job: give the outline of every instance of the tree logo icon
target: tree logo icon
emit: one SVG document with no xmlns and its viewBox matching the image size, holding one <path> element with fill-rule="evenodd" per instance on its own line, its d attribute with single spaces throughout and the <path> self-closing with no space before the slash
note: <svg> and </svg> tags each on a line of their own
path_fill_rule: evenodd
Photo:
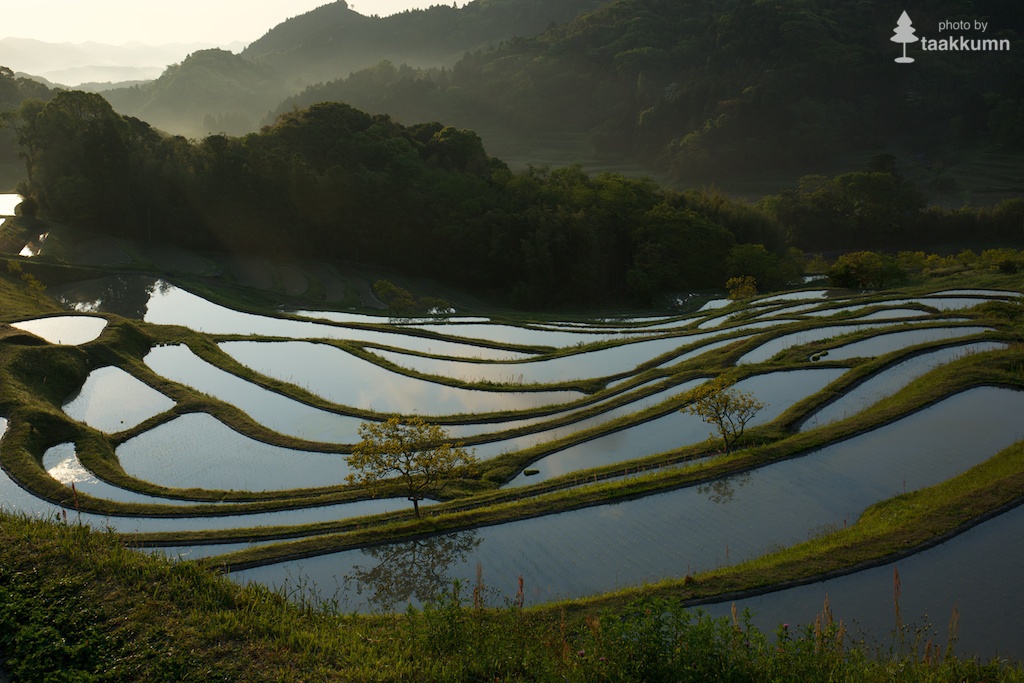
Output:
<svg viewBox="0 0 1024 683">
<path fill-rule="evenodd" d="M 894 42 L 903 43 L 903 56 L 895 58 L 895 62 L 900 63 L 911 63 L 915 61 L 913 58 L 906 56 L 906 44 L 920 41 L 918 37 L 914 35 L 915 30 L 909 17 L 906 11 L 903 11 L 894 30 L 894 35 L 889 39 Z"/>
</svg>

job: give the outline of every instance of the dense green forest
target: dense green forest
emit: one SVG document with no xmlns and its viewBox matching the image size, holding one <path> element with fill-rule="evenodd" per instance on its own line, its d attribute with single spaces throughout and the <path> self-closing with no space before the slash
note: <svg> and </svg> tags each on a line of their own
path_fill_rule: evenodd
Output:
<svg viewBox="0 0 1024 683">
<path fill-rule="evenodd" d="M 38 82 L 27 78 L 17 77 L 11 69 L 0 65 L 0 189 L 13 188 L 24 175 L 24 167 L 19 156 L 17 133 L 13 126 L 6 125 L 14 122 L 14 111 L 20 107 L 23 101 L 30 99 L 45 100 L 52 96 L 50 89 Z"/>
<path fill-rule="evenodd" d="M 649 297 L 659 291 L 721 285 L 720 266 L 736 243 L 761 243 L 785 252 L 780 226 L 754 211 L 718 198 L 678 194 L 647 181 L 614 176 L 589 177 L 576 168 L 511 173 L 502 162 L 488 157 L 475 133 L 433 123 L 405 127 L 384 116 L 372 116 L 340 103 L 324 103 L 286 115 L 260 133 L 242 137 L 210 136 L 199 142 L 162 135 L 138 119 L 118 115 L 100 95 L 73 91 L 58 93 L 46 106 L 30 100 L 19 109 L 17 125 L 29 176 L 23 190 L 40 216 L 99 232 L 196 248 L 302 256 L 325 256 L 384 265 L 497 295 L 519 305 L 552 306 L 575 304 L 599 305 Z"/>
<path fill-rule="evenodd" d="M 537 35 L 555 24 L 565 24 L 581 14 L 605 4 L 608 0 L 475 0 L 457 9 L 453 6 L 438 4 L 427 9 L 410 10 L 384 17 L 362 15 L 352 10 L 342 1 L 331 3 L 282 23 L 248 46 L 240 55 L 251 61 L 272 66 L 281 72 L 310 83 L 332 79 L 386 59 L 418 66 L 452 65 L 466 50 L 487 49 L 513 37 Z"/>
<path fill-rule="evenodd" d="M 283 103 L 278 112 L 326 99 L 343 100 L 370 112 L 386 112 L 403 121 L 439 118 L 472 128 L 501 128 L 507 135 L 586 131 L 599 153 L 636 160 L 683 183 L 705 183 L 745 177 L 760 178 L 780 173 L 794 176 L 846 166 L 849 157 L 886 150 L 934 169 L 949 164 L 960 150 L 978 148 L 1024 152 L 1024 68 L 1019 30 L 1024 23 L 1024 10 L 1019 3 L 940 2 L 914 10 L 915 25 L 935 36 L 939 20 L 985 16 L 991 28 L 986 36 L 1010 39 L 1011 51 L 974 53 L 933 52 L 920 57 L 912 69 L 895 67 L 891 31 L 897 17 L 889 4 L 878 0 L 850 3 L 837 0 L 757 2 L 749 0 L 618 0 L 536 37 L 512 39 L 492 49 L 467 53 L 450 70 L 399 68 L 387 63 L 307 90 Z"/>
<path fill-rule="evenodd" d="M 525 138 L 546 138 L 554 148 L 568 139 L 592 156 L 657 172 L 679 186 L 761 180 L 851 169 L 880 152 L 891 153 L 929 176 L 938 192 L 958 189 L 947 171 L 979 151 L 1024 155 L 1024 47 L 1019 32 L 1024 20 L 1020 3 L 948 0 L 912 11 L 921 36 L 936 37 L 939 20 L 985 18 L 988 37 L 1010 40 L 1010 51 L 921 53 L 912 67 L 894 65 L 893 9 L 881 0 L 847 3 L 836 0 L 709 0 L 680 2 L 661 0 L 477 0 L 459 9 L 443 6 L 386 17 L 363 17 L 340 1 L 286 21 L 237 55 L 215 50 L 197 52 L 152 83 L 106 94 L 118 112 L 139 117 L 162 129 L 191 136 L 215 132 L 243 134 L 273 123 L 278 115 L 322 101 L 342 101 L 370 113 L 386 114 L 406 125 L 435 120 L 482 132 L 491 148 L 507 152 Z"/>
<path fill-rule="evenodd" d="M 966 239 L 1020 243 L 1024 238 L 1024 200 L 1010 200 L 990 210 L 925 209 L 922 195 L 900 175 L 891 157 L 876 157 L 870 169 L 829 178 L 805 178 L 800 187 L 748 205 L 712 191 L 675 192 L 647 180 L 608 174 L 589 176 L 576 167 L 514 171 L 487 153 L 475 132 L 434 123 L 403 126 L 385 115 L 371 115 L 341 103 L 322 103 L 281 116 L 271 127 L 242 137 L 211 136 L 197 142 L 162 134 L 141 120 L 120 115 L 97 93 L 58 92 L 49 103 L 28 99 L 10 118 L 22 150 L 28 180 L 20 189 L 30 200 L 24 213 L 110 235 L 199 249 L 339 259 L 379 265 L 465 287 L 515 306 L 539 308 L 650 303 L 671 292 L 723 286 L 728 277 L 752 275 L 762 288 L 783 286 L 800 272 L 799 251 L 907 246 Z"/>
<path fill-rule="evenodd" d="M 534 35 L 555 24 L 568 22 L 582 12 L 603 5 L 607 0 L 476 0 L 457 10 L 444 4 L 385 17 L 366 17 L 350 9 L 344 1 L 330 3 L 277 25 L 238 55 L 217 49 L 197 51 L 168 69 L 154 82 L 111 90 L 104 93 L 118 112 L 142 118 L 156 127 L 174 133 L 197 137 L 212 133 L 243 134 L 256 130 L 261 122 L 282 100 L 308 85 L 344 76 L 387 59 L 419 66 L 451 66 L 466 50 L 485 49 L 516 36 Z M 446 118 L 435 116 L 413 118 L 409 122 Z"/>
</svg>

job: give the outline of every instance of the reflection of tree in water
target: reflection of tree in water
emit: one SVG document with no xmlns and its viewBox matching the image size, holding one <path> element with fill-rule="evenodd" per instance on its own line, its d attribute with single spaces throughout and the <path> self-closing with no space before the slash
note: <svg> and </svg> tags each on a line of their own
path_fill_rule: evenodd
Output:
<svg viewBox="0 0 1024 683">
<path fill-rule="evenodd" d="M 697 486 L 697 491 L 702 494 L 707 494 L 711 501 L 720 504 L 731 502 L 736 488 L 744 486 L 750 481 L 751 475 L 750 471 L 741 474 L 722 478 L 709 483 Z"/>
<path fill-rule="evenodd" d="M 465 562 L 467 555 L 483 542 L 474 529 L 452 534 L 430 537 L 407 542 L 366 548 L 361 551 L 378 562 L 371 569 L 356 564 L 351 573 L 343 578 L 347 589 L 354 586 L 358 595 L 366 593 L 369 606 L 390 612 L 397 604 L 408 603 L 412 598 L 422 603 L 433 600 L 451 587 L 452 579 L 447 573 L 450 566 L 458 562 Z"/>
<path fill-rule="evenodd" d="M 115 275 L 94 280 L 86 281 L 55 288 L 52 291 L 56 299 L 69 308 L 83 312 L 101 312 L 112 313 L 133 319 L 142 320 L 146 314 L 149 301 L 155 292 L 165 292 L 170 286 L 167 282 L 150 277 L 131 275 Z"/>
</svg>

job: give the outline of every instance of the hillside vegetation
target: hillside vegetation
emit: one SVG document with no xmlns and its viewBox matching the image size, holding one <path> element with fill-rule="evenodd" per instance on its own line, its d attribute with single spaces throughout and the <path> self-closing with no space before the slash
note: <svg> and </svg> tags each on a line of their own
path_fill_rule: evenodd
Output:
<svg viewBox="0 0 1024 683">
<path fill-rule="evenodd" d="M 830 178 L 808 177 L 801 186 L 749 206 L 713 192 L 675 192 L 648 181 L 611 174 L 588 176 L 577 167 L 515 171 L 488 155 L 476 133 L 435 122 L 405 126 L 384 115 L 371 115 L 340 103 L 323 103 L 282 115 L 270 128 L 242 137 L 210 136 L 199 142 L 164 136 L 139 119 L 117 115 L 101 95 L 61 91 L 47 104 L 31 100 L 11 115 L 26 166 L 23 213 L 117 237 L 214 251 L 324 257 L 381 266 L 465 288 L 517 307 L 548 308 L 653 303 L 682 290 L 723 287 L 729 277 L 753 276 L 761 290 L 783 286 L 801 272 L 800 250 L 920 247 L 945 240 L 1016 244 L 1024 240 L 1024 201 L 1014 198 L 992 209 L 926 209 L 923 196 L 901 175 L 892 157 L 876 157 L 867 169 Z"/>
<path fill-rule="evenodd" d="M 211 133 L 244 134 L 274 123 L 278 115 L 325 101 L 343 102 L 373 114 L 386 114 L 407 126 L 430 120 L 478 131 L 501 157 L 531 150 L 521 164 L 571 158 L 656 172 L 677 186 L 780 187 L 778 179 L 851 170 L 878 152 L 892 154 L 936 196 L 948 196 L 947 205 L 959 205 L 971 189 L 992 192 L 995 201 L 1021 192 L 1024 142 L 1020 27 L 1024 21 L 1019 5 L 948 1 L 913 11 L 914 26 L 921 37 L 936 38 L 940 21 L 984 19 L 987 38 L 1007 41 L 1010 50 L 978 52 L 920 52 L 914 65 L 893 64 L 899 45 L 890 40 L 897 16 L 880 0 L 852 4 L 829 0 L 667 2 L 663 0 L 477 0 L 459 8 L 441 6 L 384 17 L 364 17 L 338 1 L 280 24 L 237 56 L 217 49 L 196 52 L 151 83 L 106 92 L 115 109 L 172 133 L 198 137 Z"/>
<path fill-rule="evenodd" d="M 261 120 L 285 98 L 314 83 L 342 77 L 385 59 L 422 66 L 451 66 L 465 51 L 491 47 L 515 36 L 534 35 L 554 24 L 569 21 L 581 12 L 600 6 L 605 0 L 477 0 L 458 9 L 445 5 L 399 13 L 388 17 L 364 16 L 350 9 L 344 1 L 330 3 L 274 27 L 238 55 L 215 49 L 198 51 L 171 67 L 154 82 L 103 93 L 120 113 L 141 118 L 164 131 L 196 137 L 212 133 L 244 134 L 257 129 Z"/>
<path fill-rule="evenodd" d="M 980 54 L 931 53 L 920 57 L 912 70 L 893 65 L 893 43 L 888 40 L 890 7 L 873 0 L 856 4 L 794 0 L 773 3 L 723 0 L 699 3 L 656 0 L 617 0 L 534 38 L 515 39 L 495 48 L 466 55 L 449 71 L 423 70 L 396 74 L 379 68 L 309 89 L 282 104 L 282 109 L 323 99 L 340 99 L 374 112 L 383 111 L 416 120 L 442 116 L 470 127 L 491 126 L 522 135 L 554 131 L 586 131 L 598 153 L 635 159 L 686 184 L 763 177 L 774 173 L 799 174 L 842 166 L 851 154 L 883 149 L 923 160 L 926 166 L 956 162 L 957 152 L 980 145 L 1021 152 L 1020 7 L 985 7 L 969 2 L 944 3 L 914 12 L 915 23 L 931 35 L 942 18 L 986 16 L 996 36 L 1011 40 L 1013 50 Z"/>
</svg>

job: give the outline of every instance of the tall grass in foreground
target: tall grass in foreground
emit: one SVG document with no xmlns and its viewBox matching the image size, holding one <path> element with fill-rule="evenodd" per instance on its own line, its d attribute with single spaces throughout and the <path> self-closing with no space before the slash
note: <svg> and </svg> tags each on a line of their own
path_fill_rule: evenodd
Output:
<svg viewBox="0 0 1024 683">
<path fill-rule="evenodd" d="M 925 639 L 928 629 L 899 628 L 884 647 L 854 641 L 826 605 L 815 624 L 799 630 L 782 624 L 773 634 L 757 630 L 747 612 L 716 619 L 670 598 L 651 598 L 575 617 L 523 608 L 523 585 L 512 598 L 495 597 L 479 575 L 475 583 L 455 583 L 421 607 L 404 613 L 361 616 L 341 613 L 336 603 L 324 608 L 301 592 L 285 595 L 260 587 L 242 588 L 189 562 L 175 562 L 125 549 L 115 533 L 95 533 L 85 527 L 0 515 L 0 665 L 14 682 L 187 681 L 675 681 L 1024 681 L 1024 672 L 1017 664 L 958 659 L 946 642 L 940 648 Z M 955 641 L 955 613 L 950 638 Z"/>
<path fill-rule="evenodd" d="M 479 596 L 487 594 L 479 577 L 470 594 L 456 581 L 451 591 L 419 610 L 410 608 L 403 619 L 409 655 L 432 674 L 426 680 L 498 680 L 683 682 L 730 681 L 968 681 L 1024 680 L 1024 671 L 1004 661 L 985 664 L 975 659 L 958 659 L 953 653 L 959 614 L 954 610 L 946 649 L 928 639 L 929 628 L 904 624 L 899 615 L 898 574 L 895 583 L 897 625 L 887 646 L 852 640 L 841 620 L 834 618 L 827 597 L 815 623 L 796 630 L 783 623 L 770 635 L 752 625 L 749 611 L 738 614 L 734 604 L 731 617 L 712 618 L 705 612 L 682 607 L 678 601 L 666 598 L 646 598 L 617 610 L 588 615 L 580 622 L 537 622 L 522 606 L 522 578 L 518 595 L 499 608 L 484 607 Z"/>
</svg>

